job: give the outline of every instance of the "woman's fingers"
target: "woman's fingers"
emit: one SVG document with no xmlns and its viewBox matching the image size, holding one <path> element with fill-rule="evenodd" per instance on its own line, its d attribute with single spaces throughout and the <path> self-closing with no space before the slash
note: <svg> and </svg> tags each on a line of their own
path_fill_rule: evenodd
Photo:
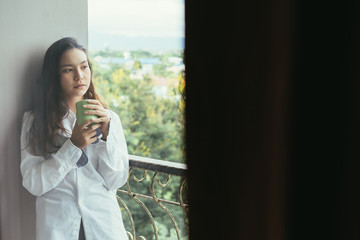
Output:
<svg viewBox="0 0 360 240">
<path fill-rule="evenodd" d="M 100 117 L 107 116 L 107 114 L 105 110 L 92 110 L 84 112 L 86 116 L 87 115 L 96 115 Z"/>
<path fill-rule="evenodd" d="M 105 117 L 107 116 L 107 112 L 103 106 L 102 106 L 100 102 L 96 100 L 97 102 L 97 104 L 95 105 L 86 105 L 82 106 L 86 109 L 88 109 L 83 113 L 86 115 L 96 115 L 100 117 Z"/>
<path fill-rule="evenodd" d="M 93 120 L 95 119 L 91 119 L 84 121 L 79 127 L 82 129 L 86 129 L 88 125 L 89 125 L 93 122 L 95 122 Z"/>
<path fill-rule="evenodd" d="M 87 105 L 83 105 L 83 108 L 91 110 L 93 109 L 96 110 L 104 110 L 104 108 L 100 105 L 96 105 L 91 104 Z"/>
<path fill-rule="evenodd" d="M 103 117 L 102 117 L 95 119 L 94 118 L 94 122 L 99 123 L 106 123 L 110 121 L 110 118 L 107 116 Z"/>
<path fill-rule="evenodd" d="M 84 121 L 79 127 L 77 124 L 75 125 L 72 133 L 71 140 L 75 146 L 79 147 L 81 149 L 94 142 L 97 140 L 96 133 L 96 129 L 101 127 L 101 124 L 94 122 L 94 119 L 90 119 L 86 121 Z M 90 126 L 88 126 L 92 123 L 94 123 Z"/>
<path fill-rule="evenodd" d="M 84 108 L 89 109 L 104 109 L 103 105 L 97 100 L 88 100 L 87 102 L 90 104 L 83 105 Z"/>
<path fill-rule="evenodd" d="M 96 129 L 101 127 L 101 124 L 97 123 L 95 124 L 94 124 L 90 126 L 86 129 L 83 131 L 87 134 L 85 135 L 91 135 L 94 131 L 96 134 Z"/>
<path fill-rule="evenodd" d="M 102 105 L 99 100 L 93 99 L 87 99 L 87 102 L 92 104 L 96 104 L 97 105 L 102 106 Z"/>
</svg>

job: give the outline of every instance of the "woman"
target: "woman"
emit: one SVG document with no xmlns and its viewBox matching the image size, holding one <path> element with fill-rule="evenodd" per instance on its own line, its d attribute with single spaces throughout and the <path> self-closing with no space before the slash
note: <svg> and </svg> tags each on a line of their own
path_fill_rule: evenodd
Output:
<svg viewBox="0 0 360 240">
<path fill-rule="evenodd" d="M 92 81 L 91 66 L 85 49 L 73 38 L 63 38 L 52 44 L 45 54 L 42 72 L 34 105 L 31 111 L 24 114 L 21 137 L 21 171 L 23 179 L 23 186 L 32 194 L 36 196 L 36 231 L 38 240 L 63 240 L 78 239 L 95 240 L 128 239 L 124 227 L 119 206 L 116 197 L 116 190 L 126 183 L 128 174 L 128 152 L 120 120 L 117 114 L 105 108 L 96 93 Z M 97 115 L 98 119 L 91 119 L 79 125 L 76 119 L 76 102 L 87 98 L 90 105 L 85 105 L 86 113 Z M 90 123 L 94 124 L 87 127 Z"/>
</svg>

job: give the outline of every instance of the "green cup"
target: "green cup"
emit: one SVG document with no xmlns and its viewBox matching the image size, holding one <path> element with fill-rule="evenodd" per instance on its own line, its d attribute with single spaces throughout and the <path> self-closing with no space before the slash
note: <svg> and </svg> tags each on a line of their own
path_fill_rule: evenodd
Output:
<svg viewBox="0 0 360 240">
<path fill-rule="evenodd" d="M 88 115 L 84 114 L 85 111 L 89 111 L 91 109 L 87 109 L 82 106 L 85 105 L 96 105 L 91 103 L 90 103 L 86 100 L 81 100 L 76 103 L 76 116 L 78 123 L 78 125 L 80 125 L 84 122 L 90 119 L 96 119 L 99 117 L 96 115 Z M 88 126 L 90 126 L 95 123 L 93 123 Z"/>
</svg>

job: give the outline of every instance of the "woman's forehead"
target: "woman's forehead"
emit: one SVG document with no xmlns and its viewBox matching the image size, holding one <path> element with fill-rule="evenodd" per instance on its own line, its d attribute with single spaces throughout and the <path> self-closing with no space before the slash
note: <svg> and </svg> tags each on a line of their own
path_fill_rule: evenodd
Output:
<svg viewBox="0 0 360 240">
<path fill-rule="evenodd" d="M 87 62 L 87 56 L 85 52 L 80 49 L 74 48 L 66 51 L 65 51 L 61 57 L 60 62 L 60 66 L 65 65 L 74 65 L 83 64 L 81 63 Z"/>
</svg>

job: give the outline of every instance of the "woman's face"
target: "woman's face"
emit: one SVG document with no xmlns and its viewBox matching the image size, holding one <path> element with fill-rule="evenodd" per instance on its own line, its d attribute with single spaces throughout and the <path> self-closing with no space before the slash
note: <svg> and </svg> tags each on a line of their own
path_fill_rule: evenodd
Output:
<svg viewBox="0 0 360 240">
<path fill-rule="evenodd" d="M 91 73 L 87 59 L 87 55 L 81 49 L 74 48 L 64 52 L 60 60 L 60 64 L 59 68 L 60 72 L 60 81 L 65 98 L 69 101 L 76 101 L 83 98 L 89 87 L 91 79 Z"/>
</svg>

